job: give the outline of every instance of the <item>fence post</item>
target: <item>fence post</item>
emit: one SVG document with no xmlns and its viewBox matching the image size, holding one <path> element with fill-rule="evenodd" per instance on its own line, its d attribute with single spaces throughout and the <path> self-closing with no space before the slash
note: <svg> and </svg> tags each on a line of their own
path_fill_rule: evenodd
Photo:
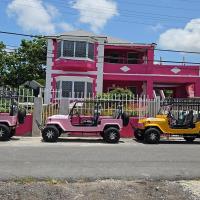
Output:
<svg viewBox="0 0 200 200">
<path fill-rule="evenodd" d="M 70 99 L 66 98 L 68 99 L 61 98 L 63 99 L 60 99 L 59 114 L 60 114 L 64 115 L 69 114 Z"/>
<path fill-rule="evenodd" d="M 36 119 L 41 125 L 42 119 L 42 110 L 43 102 L 41 97 L 35 97 L 34 100 L 34 104 L 33 117 L 32 132 L 32 136 L 34 137 L 41 136 L 41 132 L 38 127 L 36 123 Z"/>
</svg>

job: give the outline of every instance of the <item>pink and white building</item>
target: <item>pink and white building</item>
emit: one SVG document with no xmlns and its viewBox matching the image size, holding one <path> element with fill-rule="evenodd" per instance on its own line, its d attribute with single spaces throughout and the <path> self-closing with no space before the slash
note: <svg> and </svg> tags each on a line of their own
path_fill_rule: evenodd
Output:
<svg viewBox="0 0 200 200">
<path fill-rule="evenodd" d="M 163 96 L 163 91 L 167 90 L 171 90 L 174 97 L 187 97 L 200 96 L 200 66 L 172 65 L 154 64 L 154 52 L 155 44 L 137 44 L 110 37 L 96 35 L 92 33 L 80 30 L 49 37 L 48 42 L 46 81 L 46 89 L 61 90 L 61 95 L 63 98 L 72 97 L 86 96 L 92 93 L 97 94 L 111 90 L 116 87 L 129 88 L 134 93 L 140 95 L 147 95 L 151 98 L 153 98 L 159 93 Z M 52 98 L 51 93 L 47 93 L 45 99 L 46 103 L 50 102 Z"/>
</svg>

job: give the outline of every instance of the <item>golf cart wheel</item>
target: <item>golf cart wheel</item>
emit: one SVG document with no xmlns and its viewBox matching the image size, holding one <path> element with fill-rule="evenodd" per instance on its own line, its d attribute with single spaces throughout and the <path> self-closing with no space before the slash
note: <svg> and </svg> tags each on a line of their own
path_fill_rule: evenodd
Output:
<svg viewBox="0 0 200 200">
<path fill-rule="evenodd" d="M 191 137 L 193 136 L 189 137 L 184 137 L 184 139 L 188 142 L 192 142 L 197 138 L 195 137 Z"/>
<path fill-rule="evenodd" d="M 134 131 L 134 135 L 136 140 L 141 141 L 145 140 L 144 139 L 144 135 L 142 131 L 138 129 Z"/>
<path fill-rule="evenodd" d="M 10 128 L 7 126 L 3 124 L 0 124 L 0 140 L 3 141 L 9 140 L 10 132 Z"/>
<path fill-rule="evenodd" d="M 146 143 L 153 144 L 158 144 L 160 140 L 160 131 L 158 129 L 154 128 L 150 128 L 146 130 L 144 136 L 144 140 Z"/>
<path fill-rule="evenodd" d="M 56 142 L 59 136 L 59 130 L 54 126 L 48 126 L 44 128 L 42 132 L 42 136 L 44 141 L 47 142 Z"/>
<path fill-rule="evenodd" d="M 104 140 L 108 143 L 118 143 L 118 142 L 120 138 L 120 134 L 118 129 L 114 127 L 111 127 L 107 128 L 104 132 Z"/>
</svg>

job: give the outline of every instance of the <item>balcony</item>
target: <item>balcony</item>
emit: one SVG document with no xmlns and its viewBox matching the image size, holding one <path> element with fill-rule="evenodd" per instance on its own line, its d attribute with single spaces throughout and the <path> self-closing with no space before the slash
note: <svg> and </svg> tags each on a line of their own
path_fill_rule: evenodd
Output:
<svg viewBox="0 0 200 200">
<path fill-rule="evenodd" d="M 120 75 L 115 77 L 120 78 L 120 80 L 125 80 L 124 75 L 130 76 L 129 79 L 133 80 L 133 76 L 134 76 L 137 80 L 144 79 L 144 77 L 171 77 L 176 77 L 174 76 L 181 77 L 199 77 L 199 66 L 194 66 L 174 65 L 168 65 L 148 64 L 130 64 L 110 63 L 106 63 L 105 61 L 104 66 L 104 70 L 105 80 L 107 75 L 109 78 L 110 76 L 115 75 Z"/>
</svg>

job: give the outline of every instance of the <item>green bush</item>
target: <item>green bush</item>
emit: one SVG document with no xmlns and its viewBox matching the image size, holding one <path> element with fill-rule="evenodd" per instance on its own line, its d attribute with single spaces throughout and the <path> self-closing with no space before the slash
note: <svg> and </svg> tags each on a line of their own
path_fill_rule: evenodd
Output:
<svg viewBox="0 0 200 200">
<path fill-rule="evenodd" d="M 134 94 L 129 89 L 117 88 L 109 92 L 105 93 L 102 94 L 97 96 L 98 99 L 116 99 L 114 98 L 123 100 L 128 99 L 126 100 L 132 99 L 134 98 Z"/>
</svg>

